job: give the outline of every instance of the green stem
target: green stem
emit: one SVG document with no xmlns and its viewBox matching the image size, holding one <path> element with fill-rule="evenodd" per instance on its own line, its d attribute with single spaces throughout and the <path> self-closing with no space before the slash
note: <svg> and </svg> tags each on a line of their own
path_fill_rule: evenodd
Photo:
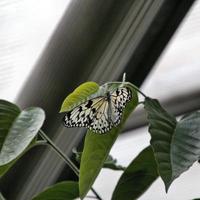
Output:
<svg viewBox="0 0 200 200">
<path fill-rule="evenodd" d="M 79 178 L 79 170 L 69 158 L 64 154 L 60 148 L 56 146 L 52 140 L 41 130 L 40 129 L 39 134 L 43 139 L 47 141 L 47 142 L 53 149 L 65 162 L 74 172 Z M 97 199 L 102 200 L 102 199 L 98 194 L 93 188 L 91 188 L 92 192 L 96 195 Z"/>
<path fill-rule="evenodd" d="M 137 87 L 133 84 L 129 82 L 120 82 L 117 81 L 113 82 L 107 82 L 107 84 L 118 84 L 122 83 L 120 84 L 125 83 L 128 85 L 133 88 L 143 96 L 146 98 L 147 96 Z"/>
<path fill-rule="evenodd" d="M 48 142 L 48 143 L 59 156 L 65 161 L 74 172 L 78 177 L 79 175 L 79 171 L 78 169 L 70 159 L 64 154 L 60 148 L 56 146 L 52 140 L 41 130 L 39 132 L 40 136 Z"/>
<path fill-rule="evenodd" d="M 140 90 L 138 90 L 140 89 L 131 83 L 129 81 L 128 84 L 129 85 L 132 87 L 142 95 L 146 98 L 147 96 Z"/>
</svg>

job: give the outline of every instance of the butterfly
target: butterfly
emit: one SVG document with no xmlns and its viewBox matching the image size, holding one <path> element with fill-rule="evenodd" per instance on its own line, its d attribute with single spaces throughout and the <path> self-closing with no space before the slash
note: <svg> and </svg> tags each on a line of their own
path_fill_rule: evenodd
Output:
<svg viewBox="0 0 200 200">
<path fill-rule="evenodd" d="M 122 117 L 123 111 L 127 104 L 131 99 L 132 98 L 132 94 L 131 90 L 127 87 L 121 87 L 111 91 L 107 91 L 104 96 L 100 96 L 90 99 L 76 107 L 70 111 L 67 112 L 63 119 L 64 125 L 67 127 L 85 127 L 91 130 L 96 133 L 101 133 L 99 134 L 105 133 L 111 130 L 114 126 L 116 127 L 120 122 Z"/>
</svg>

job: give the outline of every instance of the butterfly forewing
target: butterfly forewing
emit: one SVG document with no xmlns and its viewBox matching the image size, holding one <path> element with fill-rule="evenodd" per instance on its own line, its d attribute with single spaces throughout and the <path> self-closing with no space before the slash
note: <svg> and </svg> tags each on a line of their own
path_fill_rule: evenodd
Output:
<svg viewBox="0 0 200 200">
<path fill-rule="evenodd" d="M 124 88 L 119 88 L 111 92 L 108 92 L 106 96 L 97 97 L 89 100 L 82 104 L 76 107 L 65 115 L 63 120 L 66 127 L 86 127 L 95 132 L 99 133 L 103 133 L 107 132 L 114 126 L 116 126 L 120 123 L 123 110 L 127 103 L 131 98 L 131 91 L 129 88 L 123 87 Z"/>
<path fill-rule="evenodd" d="M 109 123 L 107 111 L 108 111 L 108 101 L 105 101 L 106 97 L 97 97 L 86 102 L 75 108 L 71 111 L 67 112 L 67 113 L 64 117 L 64 125 L 67 127 L 86 127 L 96 132 L 102 133 L 108 131 L 110 128 L 110 123 Z"/>
<path fill-rule="evenodd" d="M 111 99 L 112 115 L 112 119 L 115 126 L 119 124 L 120 123 L 123 111 L 123 110 L 126 105 L 131 99 L 132 95 L 131 94 L 131 90 L 129 88 L 123 87 L 124 88 L 119 88 L 113 92 L 111 94 Z"/>
</svg>

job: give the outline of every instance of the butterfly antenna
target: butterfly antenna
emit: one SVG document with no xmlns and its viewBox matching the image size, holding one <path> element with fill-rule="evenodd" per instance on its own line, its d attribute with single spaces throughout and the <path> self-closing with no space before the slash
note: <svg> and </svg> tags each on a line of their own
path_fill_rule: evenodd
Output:
<svg viewBox="0 0 200 200">
<path fill-rule="evenodd" d="M 126 80 L 126 73 L 123 73 L 123 77 L 122 82 L 125 82 Z"/>
</svg>

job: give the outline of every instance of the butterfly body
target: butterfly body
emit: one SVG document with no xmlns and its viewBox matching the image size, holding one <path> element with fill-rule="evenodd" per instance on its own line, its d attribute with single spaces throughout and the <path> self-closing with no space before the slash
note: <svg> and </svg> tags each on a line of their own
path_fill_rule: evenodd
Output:
<svg viewBox="0 0 200 200">
<path fill-rule="evenodd" d="M 112 127 L 116 126 L 120 123 L 123 111 L 123 109 L 130 100 L 132 96 L 131 90 L 129 88 L 125 87 L 121 87 L 110 91 L 106 91 L 104 94 L 90 99 L 74 108 L 70 111 L 67 112 L 63 119 L 64 125 L 67 127 L 85 127 L 91 130 L 96 133 L 104 133 L 109 131 Z"/>
</svg>

